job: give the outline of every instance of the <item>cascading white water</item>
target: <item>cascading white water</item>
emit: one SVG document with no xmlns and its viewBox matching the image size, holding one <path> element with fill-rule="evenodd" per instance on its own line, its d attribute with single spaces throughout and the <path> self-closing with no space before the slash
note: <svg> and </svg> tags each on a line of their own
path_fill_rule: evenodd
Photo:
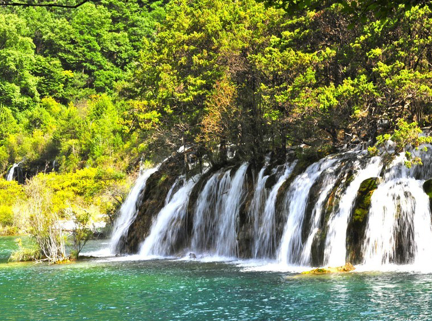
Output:
<svg viewBox="0 0 432 321">
<path fill-rule="evenodd" d="M 7 181 L 12 181 L 14 176 L 15 170 L 19 165 L 21 163 L 15 163 L 10 169 L 7 176 Z"/>
<path fill-rule="evenodd" d="M 164 206 L 168 205 L 172 198 L 174 190 L 177 188 L 180 183 L 184 183 L 184 177 L 180 176 L 182 177 L 177 178 L 174 183 L 171 187 L 166 196 Z"/>
<path fill-rule="evenodd" d="M 370 268 L 379 268 L 383 265 L 401 263 L 408 263 L 421 267 L 429 266 L 432 255 L 432 232 L 430 207 L 428 195 L 424 192 L 422 186 L 425 180 L 417 180 L 413 178 L 415 173 L 427 174 L 429 169 L 421 167 L 409 169 L 404 166 L 405 157 L 402 153 L 392 163 L 390 169 L 384 176 L 383 181 L 372 196 L 370 212 L 365 234 L 365 241 L 363 245 L 363 253 L 364 265 Z M 427 159 L 431 155 L 425 155 Z"/>
<path fill-rule="evenodd" d="M 432 243 L 432 234 L 430 221 L 429 198 L 423 191 L 421 186 L 422 182 L 417 180 L 408 178 L 409 179 L 399 179 L 390 181 L 381 185 L 374 193 L 371 200 L 371 207 L 368 224 L 366 230 L 366 240 L 364 244 L 364 263 L 369 266 L 375 267 L 392 263 L 414 263 L 414 258 L 431 257 L 431 251 L 428 249 Z M 397 246 L 402 247 L 406 259 L 405 262 L 397 262 Z M 398 243 L 398 233 L 401 238 Z"/>
<path fill-rule="evenodd" d="M 251 204 L 250 209 L 249 215 L 253 224 L 253 230 L 254 236 L 259 235 L 260 223 L 260 216 L 263 210 L 263 206 L 267 197 L 267 192 L 265 188 L 265 185 L 269 176 L 268 175 L 264 176 L 264 173 L 268 166 L 264 166 L 260 171 L 258 175 L 256 186 Z M 257 245 L 257 238 L 255 238 L 254 247 L 252 250 L 252 252 L 255 258 L 257 257 L 258 248 Z"/>
<path fill-rule="evenodd" d="M 254 257 L 257 258 L 259 257 L 264 258 L 270 258 L 275 251 L 277 246 L 276 241 L 276 224 L 275 220 L 276 208 L 276 200 L 278 192 L 283 183 L 286 181 L 291 174 L 297 162 L 293 162 L 293 163 L 285 165 L 285 169 L 283 175 L 278 179 L 277 183 L 273 186 L 268 198 L 265 203 L 264 210 L 255 239 L 254 246 Z"/>
<path fill-rule="evenodd" d="M 166 198 L 166 204 L 159 213 L 151 228 L 150 233 L 141 246 L 139 254 L 144 257 L 152 255 L 157 255 L 162 256 L 172 254 L 172 250 L 175 246 L 178 239 L 179 230 L 181 229 L 187 212 L 187 207 L 189 200 L 190 194 L 194 186 L 198 179 L 197 177 L 184 181 L 183 177 L 183 185 L 172 197 L 169 192 Z M 170 191 L 170 193 L 179 182 L 176 181 Z"/>
<path fill-rule="evenodd" d="M 239 212 L 244 196 L 244 183 L 246 171 L 249 163 L 245 163 L 239 167 L 231 181 L 231 171 L 228 171 L 223 174 L 219 172 L 213 175 L 208 181 L 198 198 L 195 210 L 191 248 L 196 252 L 209 252 L 214 255 L 232 257 L 237 254 L 237 237 L 236 224 Z"/>
<path fill-rule="evenodd" d="M 293 264 L 298 263 L 299 258 L 303 248 L 301 237 L 301 231 L 310 190 L 322 172 L 331 166 L 337 161 L 333 158 L 325 158 L 309 166 L 304 173 L 300 174 L 293 182 L 290 187 L 286 197 L 286 203 L 288 207 L 288 219 L 286 223 L 278 252 L 278 259 L 281 263 L 288 264 Z"/>
<path fill-rule="evenodd" d="M 303 248 L 300 259 L 300 265 L 306 266 L 311 264 L 311 255 L 312 245 L 315 237 L 319 230 L 320 224 L 321 219 L 324 212 L 324 208 L 325 202 L 330 192 L 334 187 L 337 177 L 334 172 L 334 168 L 329 168 L 325 171 L 325 175 L 323 179 L 322 186 L 324 186 L 324 190 L 320 191 L 320 195 L 314 207 L 311 215 L 312 221 L 310 232 Z"/>
<path fill-rule="evenodd" d="M 195 208 L 193 229 L 191 247 L 193 251 L 198 252 L 204 251 L 206 249 L 212 247 L 212 232 L 215 226 L 214 209 L 218 196 L 218 190 L 221 172 L 217 172 L 211 176 L 211 177 L 207 182 L 198 197 Z M 223 176 L 229 175 L 229 172 Z M 226 194 L 226 191 L 222 192 Z"/>
<path fill-rule="evenodd" d="M 358 171 L 354 174 L 354 178 L 341 197 L 337 213 L 333 213 L 332 217 L 330 218 L 324 253 L 324 265 L 339 266 L 346 264 L 346 234 L 350 216 L 359 187 L 363 181 L 369 178 L 378 176 L 382 168 L 382 162 L 380 157 L 372 157 L 364 169 L 360 169 L 360 164 L 355 161 L 354 170 Z"/>
<path fill-rule="evenodd" d="M 249 165 L 245 162 L 234 173 L 233 169 L 221 170 L 209 176 L 197 198 L 191 214 L 186 217 L 190 194 L 195 184 L 193 180 L 185 181 L 180 177 L 170 189 L 165 199 L 165 205 L 154 220 L 149 234 L 139 250 L 142 256 L 159 255 L 163 256 L 175 254 L 185 250 L 190 250 L 200 255 L 231 257 L 249 255 L 255 258 L 269 259 L 275 255 L 280 263 L 287 265 L 311 265 L 313 246 L 315 263 L 324 257 L 324 265 L 339 266 L 344 264 L 347 256 L 347 229 L 360 185 L 366 179 L 380 176 L 383 171 L 382 161 L 379 157 L 367 158 L 364 152 L 350 152 L 327 157 L 309 166 L 304 173 L 297 176 L 290 185 L 284 199 L 286 222 L 280 243 L 276 245 L 276 235 L 279 228 L 275 223 L 283 220 L 276 214 L 276 199 L 281 186 L 292 174 L 295 163 L 285 164 L 282 176 L 280 167 L 271 169 L 280 176 L 271 190 L 265 188 L 269 176 L 264 174 L 270 170 L 267 163 L 258 173 L 253 192 L 247 219 L 240 220 L 240 209 L 246 198 L 246 173 Z M 387 169 L 371 199 L 371 206 L 367 220 L 361 254 L 356 259 L 363 257 L 365 265 L 381 267 L 387 264 L 410 264 L 425 265 L 432 256 L 432 231 L 429 198 L 421 187 L 424 181 L 432 175 L 432 168 L 417 166 L 409 169 L 404 166 L 404 155 L 399 155 Z M 146 180 L 156 169 L 145 172 L 138 180 L 123 206 L 113 234 L 111 249 L 115 251 L 122 236 L 127 232 L 137 213 L 136 207 L 138 195 L 145 186 Z M 325 208 L 330 195 L 335 204 L 329 218 L 322 215 L 329 212 Z M 192 218 L 192 230 L 188 232 L 184 221 Z M 422 156 L 426 165 L 432 153 Z M 325 240 L 315 238 L 320 230 L 320 237 L 326 236 Z M 190 246 L 185 241 L 189 236 Z M 252 249 L 244 249 L 249 244 Z"/>
<path fill-rule="evenodd" d="M 236 172 L 232 180 L 231 187 L 226 197 L 222 196 L 222 201 L 219 208 L 221 209 L 218 219 L 216 239 L 216 254 L 222 256 L 227 256 L 229 257 L 236 256 L 237 252 L 237 238 L 236 223 L 242 202 L 245 195 L 244 188 L 245 175 L 248 167 L 248 163 L 244 163 Z"/>
<path fill-rule="evenodd" d="M 121 206 L 119 216 L 114 225 L 113 231 L 110 243 L 110 250 L 112 254 L 116 254 L 119 242 L 122 236 L 126 234 L 130 226 L 133 222 L 138 212 L 137 205 L 138 198 L 142 190 L 144 190 L 146 185 L 147 179 L 154 173 L 158 170 L 159 166 L 154 168 L 144 170 L 142 174 L 137 179 L 134 186 L 127 197 L 125 201 Z"/>
</svg>

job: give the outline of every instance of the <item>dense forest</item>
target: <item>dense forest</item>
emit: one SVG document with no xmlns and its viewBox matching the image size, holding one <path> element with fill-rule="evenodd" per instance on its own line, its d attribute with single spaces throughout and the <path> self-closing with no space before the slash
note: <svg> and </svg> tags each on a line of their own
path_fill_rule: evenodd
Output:
<svg viewBox="0 0 432 321">
<path fill-rule="evenodd" d="M 12 181 L 0 180 L 0 233 L 31 232 L 44 228 L 60 217 L 71 219 L 84 226 L 94 220 L 112 220 L 133 179 L 138 166 L 154 164 L 182 148 L 188 159 L 204 159 L 213 164 L 221 164 L 227 161 L 228 151 L 241 160 L 258 159 L 269 153 L 284 155 L 288 149 L 295 150 L 299 157 L 320 157 L 336 151 L 361 146 L 375 154 L 380 152 L 379 146 L 392 137 L 400 150 L 407 144 L 415 146 L 426 139 L 419 134 L 432 123 L 432 11 L 428 6 L 399 3 L 391 7 L 354 6 L 336 2 L 318 6 L 307 0 L 292 8 L 289 1 L 204 0 L 140 1 L 101 0 L 87 3 L 74 9 L 47 7 L 4 6 L 0 8 L 0 170 L 4 178 L 13 165 L 19 163 L 19 177 Z M 42 224 L 36 212 L 45 213 Z"/>
</svg>

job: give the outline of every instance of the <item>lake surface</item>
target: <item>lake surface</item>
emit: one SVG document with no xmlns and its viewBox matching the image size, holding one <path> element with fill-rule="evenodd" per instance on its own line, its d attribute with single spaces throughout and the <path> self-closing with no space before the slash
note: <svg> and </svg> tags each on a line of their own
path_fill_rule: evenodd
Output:
<svg viewBox="0 0 432 321">
<path fill-rule="evenodd" d="M 255 271 L 249 264 L 237 263 L 184 261 L 180 260 L 138 260 L 118 258 L 91 259 L 68 265 L 50 265 L 29 263 L 7 264 L 5 259 L 13 246 L 13 238 L 0 238 L 0 320 L 197 320 L 432 320 L 432 274 L 423 274 L 387 272 L 383 273 L 353 273 L 341 275 L 313 276 L 298 276 L 294 273 Z M 95 248 L 100 245 L 89 244 Z"/>
</svg>

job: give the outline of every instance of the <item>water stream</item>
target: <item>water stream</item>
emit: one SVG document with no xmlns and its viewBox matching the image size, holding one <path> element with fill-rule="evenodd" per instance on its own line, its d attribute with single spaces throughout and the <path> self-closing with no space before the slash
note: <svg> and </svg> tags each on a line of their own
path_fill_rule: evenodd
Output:
<svg viewBox="0 0 432 321">
<path fill-rule="evenodd" d="M 286 164 L 283 174 L 278 180 L 271 190 L 271 191 L 265 203 L 263 214 L 257 231 L 254 245 L 255 249 L 255 258 L 271 258 L 275 253 L 277 247 L 276 238 L 276 224 L 275 220 L 276 210 L 276 201 L 278 192 L 283 183 L 289 178 L 296 164 L 296 161 L 291 164 Z"/>
<path fill-rule="evenodd" d="M 6 180 L 8 181 L 12 181 L 14 178 L 16 167 L 17 169 L 20 164 L 21 163 L 15 163 L 10 169 L 7 175 L 7 176 Z"/>
<path fill-rule="evenodd" d="M 368 161 L 366 167 L 362 168 L 358 162 L 354 162 L 354 167 L 355 173 L 351 183 L 347 187 L 345 192 L 340 199 L 339 208 L 338 212 L 333 215 L 329 223 L 329 229 L 326 240 L 326 244 L 324 256 L 324 261 L 325 265 L 336 266 L 344 265 L 346 261 L 346 234 L 348 223 L 357 193 L 360 185 L 365 179 L 378 176 L 382 167 L 381 158 L 375 157 Z"/>
<path fill-rule="evenodd" d="M 154 167 L 156 168 L 147 169 L 142 172 L 136 181 L 134 185 L 126 199 L 122 205 L 120 209 L 120 213 L 114 225 L 113 231 L 111 239 L 110 246 L 111 252 L 115 254 L 118 250 L 119 243 L 122 236 L 126 235 L 130 226 L 133 222 L 136 216 L 138 210 L 138 206 L 139 196 L 145 188 L 147 180 L 150 176 L 158 170 L 158 167 Z"/>
<path fill-rule="evenodd" d="M 324 265 L 337 266 L 344 265 L 350 255 L 347 251 L 347 231 L 362 181 L 374 177 L 380 177 L 377 190 L 372 192 L 369 212 L 365 219 L 364 238 L 360 245 L 363 265 L 376 270 L 395 263 L 419 267 L 427 263 L 432 254 L 432 230 L 429 198 L 421 186 L 432 172 L 429 168 L 418 166 L 409 169 L 404 166 L 404 155 L 399 156 L 383 169 L 383 160 L 378 157 L 369 158 L 361 151 L 327 156 L 310 165 L 301 173 L 289 180 L 289 184 L 281 189 L 290 177 L 297 163 L 293 162 L 271 168 L 268 162 L 251 176 L 256 178 L 251 185 L 247 174 L 250 164 L 244 163 L 239 166 L 219 169 L 204 179 L 194 199 L 189 198 L 198 178 L 186 180 L 180 176 L 165 196 L 165 205 L 160 211 L 149 230 L 148 236 L 142 244 L 139 253 L 141 257 L 158 256 L 182 256 L 192 252 L 196 257 L 250 258 L 272 262 L 281 266 L 311 266 L 312 262 Z M 136 215 L 138 199 L 147 179 L 157 169 L 150 169 L 141 175 L 124 204 L 111 241 L 111 250 L 115 254 L 121 237 L 126 234 Z M 275 182 L 267 187 L 270 175 L 276 175 Z M 426 153 L 421 156 L 425 162 L 429 161 L 430 155 Z M 316 244 L 318 235 L 323 240 Z"/>
<path fill-rule="evenodd" d="M 179 234 L 183 228 L 185 223 L 185 219 L 187 212 L 187 207 L 190 193 L 199 177 L 192 178 L 187 181 L 182 177 L 179 180 L 181 180 L 183 185 L 171 198 L 172 191 L 177 184 L 179 184 L 178 180 L 173 185 L 167 196 L 164 208 L 159 213 L 156 220 L 152 226 L 150 233 L 141 246 L 139 254 L 142 256 L 147 257 L 152 255 L 161 256 L 165 256 L 173 254 L 173 248 L 175 248 Z"/>
</svg>

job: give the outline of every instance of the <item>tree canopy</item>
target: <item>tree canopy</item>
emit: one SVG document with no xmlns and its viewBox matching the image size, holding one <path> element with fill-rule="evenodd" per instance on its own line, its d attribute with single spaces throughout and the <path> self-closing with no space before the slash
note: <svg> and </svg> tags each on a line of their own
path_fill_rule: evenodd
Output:
<svg viewBox="0 0 432 321">
<path fill-rule="evenodd" d="M 51 199 L 64 205 L 49 210 L 64 213 L 71 198 L 60 198 L 64 190 L 57 186 L 77 181 L 74 176 L 89 172 L 95 177 L 88 180 L 89 190 L 97 190 L 106 203 L 114 204 L 126 185 L 128 175 L 136 170 L 140 161 L 157 162 L 178 150 L 185 150 L 185 158 L 207 159 L 220 167 L 233 153 L 238 160 L 262 160 L 269 152 L 284 155 L 288 148 L 307 155 L 321 155 L 360 145 L 369 147 L 373 155 L 388 138 L 413 146 L 423 141 L 419 136 L 419 129 L 432 125 L 432 37 L 432 12 L 428 2 L 340 1 L 172 0 L 168 2 L 140 0 L 122 1 L 118 0 L 78 1 L 58 0 L 56 4 L 76 7 L 71 9 L 48 6 L 3 5 L 0 9 L 0 170 L 4 177 L 14 163 L 20 163 L 21 183 L 33 181 L 50 190 Z M 7 225 L 13 220 L 13 206 L 23 198 L 33 197 L 29 191 L 8 183 L 2 183 L 0 188 L 10 192 L 12 198 L 0 205 L 0 224 Z M 94 204 L 78 194 L 75 214 L 84 206 L 103 209 L 96 196 Z M 116 177 L 112 185 L 117 192 L 111 195 L 100 183 L 113 170 Z M 43 5 L 51 2 L 35 1 L 30 3 Z"/>
<path fill-rule="evenodd" d="M 323 1 L 313 0 L 306 0 L 302 1 L 294 0 L 263 0 L 268 5 L 282 8 L 290 14 L 296 13 L 307 10 L 322 10 L 330 7 L 335 4 L 340 4 L 344 13 L 351 15 L 364 20 L 371 12 L 376 18 L 383 19 L 390 17 L 399 10 L 398 8 L 402 5 L 407 11 L 416 6 L 421 7 L 427 6 L 431 7 L 430 1 L 424 0 L 398 0 L 394 1 L 382 0 L 361 0 L 357 1 L 343 0 L 327 0 Z"/>
</svg>

